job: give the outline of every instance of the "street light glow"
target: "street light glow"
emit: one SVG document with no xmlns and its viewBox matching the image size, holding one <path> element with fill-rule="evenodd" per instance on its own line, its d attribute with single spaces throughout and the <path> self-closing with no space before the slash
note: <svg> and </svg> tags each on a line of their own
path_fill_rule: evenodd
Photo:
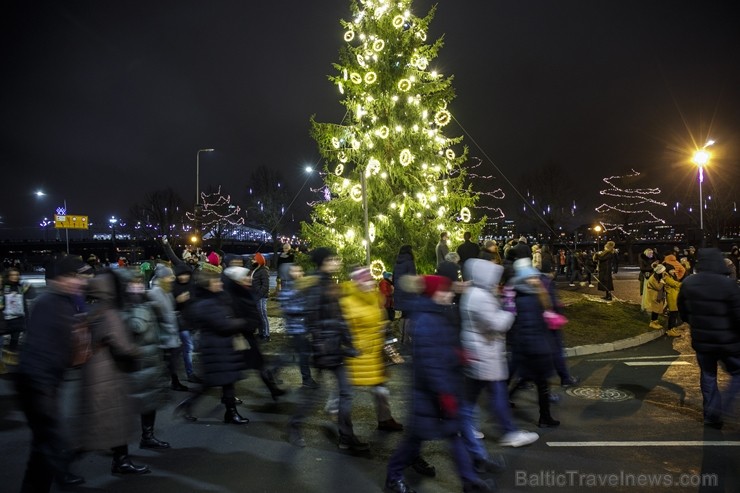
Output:
<svg viewBox="0 0 740 493">
<path fill-rule="evenodd" d="M 305 168 L 305 172 L 309 173 L 313 172 L 313 168 L 310 166 L 306 166 Z"/>
<path fill-rule="evenodd" d="M 699 166 L 702 167 L 707 165 L 711 157 L 710 153 L 704 149 L 700 149 L 695 152 L 693 156 L 692 161 Z"/>
</svg>

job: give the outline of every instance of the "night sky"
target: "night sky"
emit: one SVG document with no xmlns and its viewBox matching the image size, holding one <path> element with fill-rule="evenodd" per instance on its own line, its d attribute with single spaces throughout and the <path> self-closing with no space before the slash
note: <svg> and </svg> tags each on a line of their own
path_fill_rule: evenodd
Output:
<svg viewBox="0 0 740 493">
<path fill-rule="evenodd" d="M 195 200 L 196 151 L 215 147 L 216 152 L 201 155 L 201 189 L 220 184 L 239 201 L 251 169 L 263 163 L 281 170 L 294 191 L 304 182 L 303 167 L 319 162 L 316 146 L 309 136 L 309 119 L 314 113 L 318 121 L 339 123 L 344 113 L 336 88 L 327 80 L 343 40 L 339 18 L 349 18 L 349 0 L 229 1 L 54 1 L 11 0 L 4 3 L 0 24 L 2 67 L 0 153 L 4 186 L 0 197 L 1 237 L 37 235 L 40 218 L 53 214 L 53 206 L 66 199 L 69 213 L 88 214 L 94 223 L 122 215 L 147 192 L 171 186 L 190 204 Z M 485 169 L 511 198 L 517 194 L 505 183 L 552 160 L 570 169 L 580 208 L 598 205 L 602 178 L 634 168 L 644 173 L 645 185 L 661 187 L 665 202 L 692 200 L 695 195 L 695 171 L 687 160 L 692 148 L 714 138 L 713 179 L 720 183 L 740 167 L 740 23 L 732 1 L 440 0 L 428 41 L 445 34 L 445 46 L 432 67 L 453 76 L 457 97 L 450 108 L 458 123 L 447 126 L 447 135 L 466 134 L 471 156 L 483 157 Z M 307 188 L 321 185 L 319 177 L 310 180 L 294 211 L 312 197 Z M 416 0 L 413 13 L 423 16 L 434 2 Z M 32 194 L 39 188 L 52 196 L 40 200 Z M 510 216 L 517 205 L 513 200 L 503 210 Z"/>
</svg>

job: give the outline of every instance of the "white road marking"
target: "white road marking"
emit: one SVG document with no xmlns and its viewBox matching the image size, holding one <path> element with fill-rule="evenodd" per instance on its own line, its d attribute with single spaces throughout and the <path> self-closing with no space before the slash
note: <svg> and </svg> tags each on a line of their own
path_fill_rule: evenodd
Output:
<svg viewBox="0 0 740 493">
<path fill-rule="evenodd" d="M 635 362 L 637 361 L 627 362 L 627 361 L 623 363 L 628 366 L 690 366 L 693 364 L 685 361 L 645 361 Z"/>
<path fill-rule="evenodd" d="M 643 356 L 633 357 L 611 358 L 589 359 L 586 361 L 619 361 L 642 360 L 660 359 L 667 358 L 695 358 L 695 355 L 666 355 L 662 356 Z"/>
<path fill-rule="evenodd" d="M 740 446 L 740 441 L 587 441 L 582 442 L 545 442 L 549 447 L 656 447 L 697 446 L 701 447 L 708 446 Z"/>
</svg>

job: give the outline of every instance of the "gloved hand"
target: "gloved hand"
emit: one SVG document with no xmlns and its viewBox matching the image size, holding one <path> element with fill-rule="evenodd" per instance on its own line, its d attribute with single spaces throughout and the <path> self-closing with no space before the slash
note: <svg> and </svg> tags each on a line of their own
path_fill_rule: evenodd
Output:
<svg viewBox="0 0 740 493">
<path fill-rule="evenodd" d="M 442 413 L 445 417 L 452 418 L 456 417 L 458 413 L 458 402 L 456 397 L 452 394 L 443 393 L 439 395 L 438 399 Z"/>
</svg>

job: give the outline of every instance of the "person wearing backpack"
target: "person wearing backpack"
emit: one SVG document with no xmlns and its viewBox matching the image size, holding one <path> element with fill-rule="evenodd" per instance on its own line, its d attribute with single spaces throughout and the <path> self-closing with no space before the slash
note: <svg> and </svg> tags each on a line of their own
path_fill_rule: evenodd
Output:
<svg viewBox="0 0 740 493">
<path fill-rule="evenodd" d="M 26 323 L 28 312 L 28 301 L 35 297 L 34 289 L 28 284 L 20 280 L 20 272 L 18 268 L 12 267 L 5 272 L 3 278 L 0 305 L 5 326 L 4 331 L 10 334 L 10 342 L 7 349 L 3 351 L 4 335 L 0 332 L 0 349 L 4 362 L 13 365 L 17 364 L 17 352 L 21 334 L 26 331 Z"/>
</svg>

